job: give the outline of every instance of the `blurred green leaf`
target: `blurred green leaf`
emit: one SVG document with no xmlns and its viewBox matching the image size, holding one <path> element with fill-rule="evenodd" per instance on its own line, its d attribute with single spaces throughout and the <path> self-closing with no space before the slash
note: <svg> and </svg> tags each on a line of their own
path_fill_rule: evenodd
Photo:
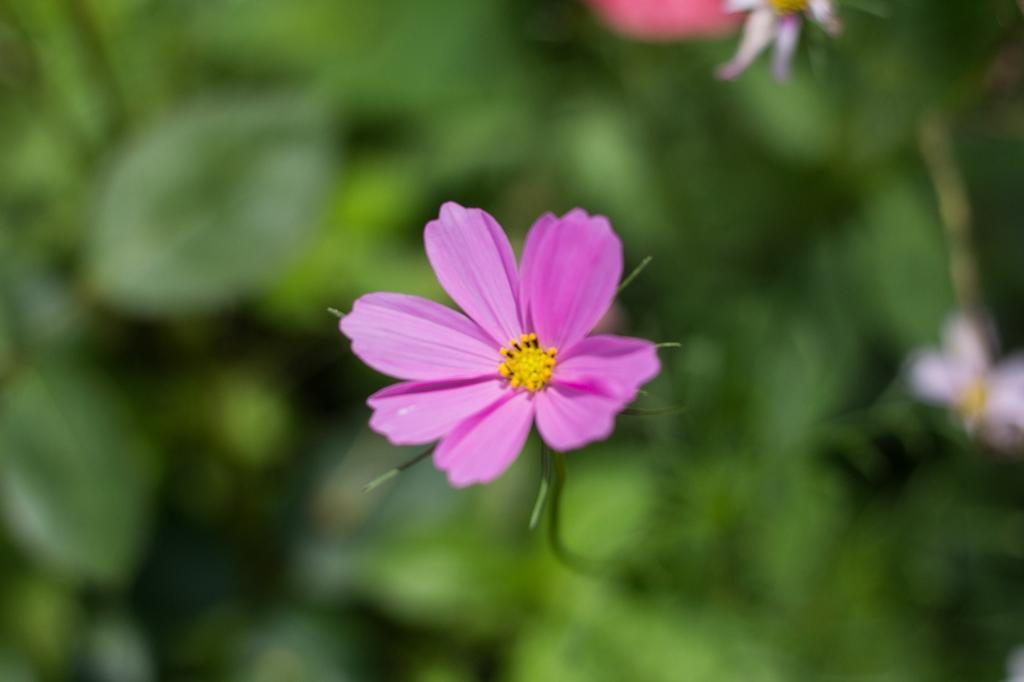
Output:
<svg viewBox="0 0 1024 682">
<path fill-rule="evenodd" d="M 81 331 L 83 320 L 77 305 L 64 281 L 30 257 L 4 259 L 0 255 L 0 365 L 2 365 L 3 349 L 20 354 L 32 349 L 48 348 L 77 337 Z"/>
<path fill-rule="evenodd" d="M 633 456 L 637 451 L 619 451 L 615 459 L 596 459 L 596 448 L 583 452 L 575 453 L 568 458 L 568 473 L 561 514 L 564 531 L 564 540 L 569 549 L 585 557 L 610 559 L 634 546 L 643 539 L 644 522 L 652 509 L 653 497 L 652 481 Z M 583 462 L 586 457 L 594 457 L 593 461 Z"/>
<path fill-rule="evenodd" d="M 38 679 L 33 673 L 30 664 L 22 657 L 13 651 L 0 648 L 0 678 L 7 682 L 33 682 Z"/>
<path fill-rule="evenodd" d="M 507 629 L 511 622 L 519 618 L 527 607 L 523 600 L 529 593 L 529 567 L 521 558 L 516 560 L 498 547 L 485 548 L 469 533 L 453 528 L 446 528 L 439 531 L 395 538 L 362 556 L 355 582 L 358 590 L 372 599 L 387 611 L 412 624 L 429 624 L 464 628 L 468 634 L 478 635 Z"/>
<path fill-rule="evenodd" d="M 589 682 L 632 680 L 647 682 L 780 682 L 785 678 L 770 651 L 737 621 L 725 618 L 707 617 L 697 612 L 676 608 L 670 603 L 654 603 L 597 587 L 573 593 L 574 601 L 569 610 L 532 629 L 517 647 L 510 681 L 551 680 Z"/>
<path fill-rule="evenodd" d="M 582 103 L 576 104 L 560 123 L 559 139 L 565 149 L 557 156 L 564 166 L 569 184 L 578 190 L 588 203 L 601 206 L 611 214 L 629 218 L 629 229 L 635 229 L 653 216 L 663 215 L 658 187 L 641 133 L 630 120 L 628 112 L 602 102 Z"/>
<path fill-rule="evenodd" d="M 280 95 L 208 100 L 174 114 L 133 142 L 116 161 L 100 195 L 96 224 L 88 251 L 88 271 L 98 293 L 116 306 L 135 312 L 170 314 L 217 307 L 257 290 L 277 276 L 316 225 L 332 170 L 331 140 L 325 115 L 315 104 L 299 95 Z"/>
<path fill-rule="evenodd" d="M 508 15 L 498 3 L 466 2 L 462 0 L 435 0 L 429 3 L 389 0 L 375 3 L 348 2 L 331 37 L 333 50 L 320 71 L 327 87 L 347 99 L 352 97 L 372 110 L 412 108 L 436 112 L 441 117 L 449 117 L 468 93 L 476 94 L 473 98 L 494 97 L 513 84 L 524 64 L 520 55 L 513 51 L 511 37 L 504 29 Z M 494 88 L 495 79 L 501 79 L 503 88 Z"/>
<path fill-rule="evenodd" d="M 2 297 L 0 297 L 0 377 L 5 376 L 13 364 L 15 359 L 15 347 L 13 333 L 13 327 L 9 312 L 5 307 Z"/>
<path fill-rule="evenodd" d="M 148 452 L 130 427 L 116 394 L 100 378 L 66 361 L 49 361 L 23 368 L 0 397 L 0 507 L 11 534 L 27 553 L 53 568 L 82 580 L 109 583 L 125 580 L 136 565 L 147 526 L 153 474 Z"/>
<path fill-rule="evenodd" d="M 386 290 L 414 293 L 434 293 L 437 287 L 422 249 L 422 228 L 430 216 L 416 213 L 424 203 L 422 172 L 408 156 L 393 155 L 351 160 L 343 182 L 334 188 L 324 225 L 277 281 L 265 299 L 271 313 L 292 323 L 302 321 L 319 326 L 323 323 L 323 308 L 328 305 L 347 305 L 348 300 L 369 291 Z"/>
<path fill-rule="evenodd" d="M 298 612 L 288 612 L 258 622 L 236 642 L 227 680 L 247 680 L 253 682 L 295 682 L 307 680 L 321 682 L 341 682 L 356 679 L 352 672 L 353 650 L 342 638 L 351 634 L 342 630 L 326 619 Z"/>
<path fill-rule="evenodd" d="M 290 417 L 287 404 L 283 400 L 281 395 L 267 379 L 257 374 L 237 371 L 220 376 L 213 397 L 215 402 L 211 406 L 211 428 L 215 429 L 231 457 L 241 465 L 255 469 L 263 468 L 273 463 L 282 454 L 282 447 L 287 434 Z"/>
<path fill-rule="evenodd" d="M 864 210 L 863 216 L 852 239 L 851 251 L 862 301 L 888 336 L 908 350 L 921 343 L 936 341 L 943 320 L 955 307 L 950 282 L 942 229 L 933 200 L 925 186 L 893 177 L 875 184 Z"/>
<path fill-rule="evenodd" d="M 7 576 L 0 589 L 3 607 L 0 611 L 3 621 L 3 631 L 10 637 L 12 646 L 31 662 L 32 668 L 51 679 L 58 679 L 66 672 L 81 622 L 81 607 L 73 590 L 63 582 L 41 573 L 20 573 Z M 0 679 L 7 681 L 7 674 L 0 674 Z M 0 673 L 7 673 L 2 668 L 0 663 Z"/>
<path fill-rule="evenodd" d="M 6 151 L 0 158 L 0 182 L 4 183 L 6 193 L 19 193 L 30 196 L 57 196 L 72 191 L 77 181 L 75 160 L 67 142 L 42 120 L 22 114 L 6 117 L 0 133 L 0 142 Z"/>
<path fill-rule="evenodd" d="M 821 322 L 807 320 L 781 312 L 771 316 L 766 310 L 758 329 L 761 348 L 766 357 L 752 369 L 753 395 L 756 409 L 754 426 L 759 445 L 766 450 L 766 455 L 784 462 L 793 461 L 812 438 L 821 419 L 835 407 L 849 382 L 848 372 L 855 366 L 848 341 L 840 338 L 831 339 Z"/>
<path fill-rule="evenodd" d="M 754 577 L 766 599 L 776 604 L 799 609 L 809 593 L 828 579 L 835 539 L 841 531 L 846 503 L 834 479 L 805 464 L 801 467 L 796 463 L 784 463 L 785 471 L 777 471 L 774 464 L 766 467 L 759 477 L 770 492 L 761 491 L 763 497 L 750 503 L 749 542 L 744 548 L 749 564 L 746 568 Z M 794 456 L 807 456 L 802 453 L 785 453 Z"/>
<path fill-rule="evenodd" d="M 737 103 L 746 125 L 766 149 L 780 158 L 793 162 L 808 163 L 821 162 L 833 151 L 839 124 L 843 119 L 834 108 L 835 102 L 828 97 L 820 82 L 812 78 L 796 77 L 782 88 L 772 79 L 763 64 L 752 69 L 736 87 Z"/>
<path fill-rule="evenodd" d="M 156 679 L 155 664 L 143 633 L 137 625 L 121 614 L 101 614 L 89 627 L 85 638 L 84 667 L 91 679 L 101 680 L 105 682 L 146 682 Z"/>
</svg>

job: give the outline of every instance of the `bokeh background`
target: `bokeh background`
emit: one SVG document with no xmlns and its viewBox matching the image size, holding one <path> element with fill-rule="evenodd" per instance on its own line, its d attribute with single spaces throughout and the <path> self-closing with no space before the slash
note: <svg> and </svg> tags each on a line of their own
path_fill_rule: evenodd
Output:
<svg viewBox="0 0 1024 682">
<path fill-rule="evenodd" d="M 1024 26 L 1012 0 L 866 0 L 842 5 L 847 30 L 837 42 L 807 31 L 792 84 L 777 86 L 762 61 L 736 83 L 717 83 L 710 74 L 735 48 L 735 38 L 645 45 L 617 36 L 573 0 L 4 0 L 0 19 L 0 680 L 27 680 L 348 680 L 926 681 L 1002 680 L 1007 653 L 1024 639 L 1024 464 L 974 446 L 945 413 L 913 404 L 899 376 L 909 351 L 934 342 L 954 302 L 938 208 L 918 147 L 920 121 L 935 115 L 948 122 L 975 210 L 979 266 L 988 301 L 1007 348 L 1024 345 Z M 649 254 L 654 262 L 619 298 L 620 331 L 682 346 L 662 351 L 664 369 L 638 406 L 684 406 L 683 414 L 621 418 L 613 439 L 570 455 L 563 528 L 565 544 L 603 566 L 595 575 L 563 567 L 528 521 L 540 474 L 536 441 L 498 483 L 459 492 L 426 462 L 368 495 L 362 485 L 413 454 L 368 431 L 365 397 L 388 382 L 353 358 L 326 307 L 345 309 L 362 293 L 386 289 L 443 298 L 421 249 L 422 227 L 447 199 L 492 211 L 519 244 L 536 215 L 581 206 L 610 217 L 626 244 L 627 271 Z"/>
</svg>

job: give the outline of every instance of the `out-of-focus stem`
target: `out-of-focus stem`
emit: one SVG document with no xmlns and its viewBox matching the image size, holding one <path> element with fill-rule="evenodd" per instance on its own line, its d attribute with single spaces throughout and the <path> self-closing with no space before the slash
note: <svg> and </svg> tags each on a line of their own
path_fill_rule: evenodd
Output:
<svg viewBox="0 0 1024 682">
<path fill-rule="evenodd" d="M 980 316 L 982 308 L 980 286 L 972 235 L 972 211 L 965 182 L 954 155 L 948 124 L 939 115 L 926 118 L 922 123 L 919 136 L 919 144 L 924 161 L 932 180 L 937 195 L 941 220 L 943 224 L 949 253 L 951 278 L 959 307 L 967 314 Z"/>
<path fill-rule="evenodd" d="M 625 279 L 623 279 L 616 293 L 619 295 L 643 272 L 653 259 L 653 256 L 646 256 L 641 262 Z"/>
<path fill-rule="evenodd" d="M 364 486 L 363 492 L 368 493 L 395 477 L 399 474 L 417 464 L 425 459 L 433 453 L 435 446 L 434 445 L 422 452 L 411 459 L 391 469 Z"/>
</svg>

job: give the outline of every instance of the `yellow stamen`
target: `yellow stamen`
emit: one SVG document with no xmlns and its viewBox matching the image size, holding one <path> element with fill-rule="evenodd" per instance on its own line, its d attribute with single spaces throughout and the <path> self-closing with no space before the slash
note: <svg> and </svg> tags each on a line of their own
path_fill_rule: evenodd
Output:
<svg viewBox="0 0 1024 682">
<path fill-rule="evenodd" d="M 965 420 L 972 421 L 979 419 L 983 414 L 988 402 L 989 394 L 989 388 L 984 380 L 977 380 L 961 395 L 957 404 L 957 408 Z"/>
<path fill-rule="evenodd" d="M 769 3 L 777 14 L 785 14 L 806 11 L 809 3 L 808 0 L 769 0 Z"/>
<path fill-rule="evenodd" d="M 518 339 L 511 339 L 506 347 L 498 350 L 504 361 L 498 366 L 499 375 L 509 380 L 509 385 L 513 388 L 522 387 L 531 392 L 535 392 L 544 388 L 552 377 L 557 349 L 550 347 L 545 350 L 539 342 L 535 333 L 523 334 Z"/>
</svg>

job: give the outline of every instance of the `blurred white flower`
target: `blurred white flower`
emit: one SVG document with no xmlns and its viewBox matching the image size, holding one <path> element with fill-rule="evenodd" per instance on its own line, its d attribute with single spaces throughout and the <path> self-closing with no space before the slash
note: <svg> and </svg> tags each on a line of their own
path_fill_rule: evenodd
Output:
<svg viewBox="0 0 1024 682">
<path fill-rule="evenodd" d="M 1019 354 L 997 362 L 993 358 L 991 337 L 980 323 L 964 314 L 957 314 L 946 323 L 942 349 L 928 349 L 915 352 L 909 364 L 909 379 L 912 390 L 923 401 L 951 408 L 960 418 L 969 432 L 994 449 L 1007 453 L 1019 452 L 1024 444 L 1024 355 Z"/>
<path fill-rule="evenodd" d="M 804 16 L 820 25 L 831 35 L 838 35 L 841 30 L 841 23 L 837 17 L 833 0 L 725 0 L 726 10 L 732 12 L 749 12 L 738 51 L 732 60 L 718 69 L 718 76 L 729 81 L 740 75 L 770 44 L 775 43 L 775 51 L 773 61 L 773 74 L 778 81 L 788 80 L 793 56 L 798 43 Z"/>
<path fill-rule="evenodd" d="M 1007 671 L 1009 676 L 1005 682 L 1024 682 L 1024 647 L 1018 647 L 1012 651 L 1009 657 L 1007 665 Z"/>
</svg>

